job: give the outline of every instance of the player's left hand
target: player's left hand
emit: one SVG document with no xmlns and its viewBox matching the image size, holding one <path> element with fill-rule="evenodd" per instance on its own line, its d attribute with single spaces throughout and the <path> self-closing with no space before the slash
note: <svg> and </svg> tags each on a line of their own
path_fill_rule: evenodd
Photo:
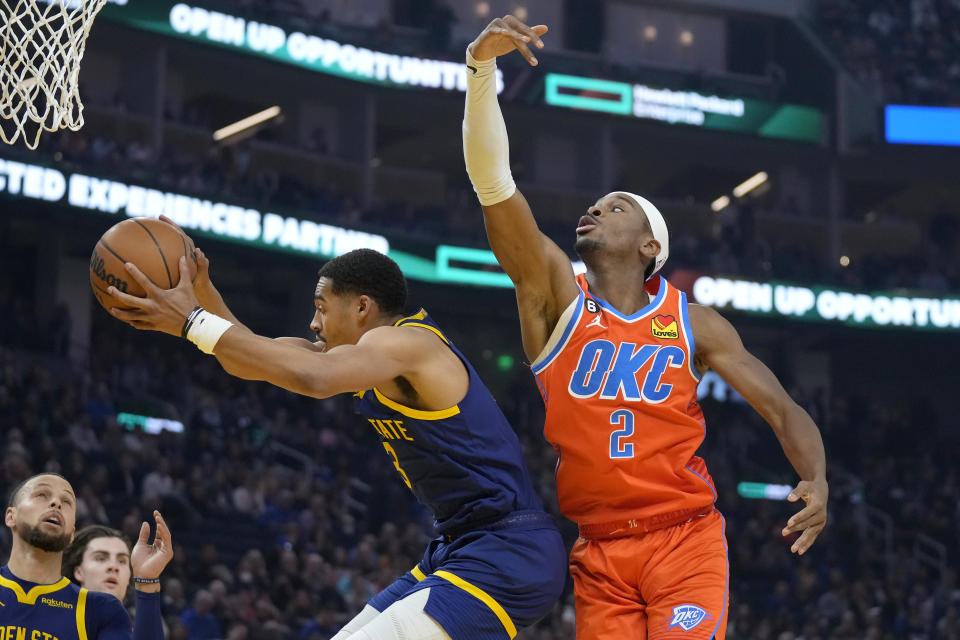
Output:
<svg viewBox="0 0 960 640">
<path fill-rule="evenodd" d="M 131 561 L 133 576 L 141 578 L 158 578 L 174 555 L 171 534 L 160 512 L 155 510 L 153 514 L 156 525 L 156 532 L 153 544 L 149 544 L 150 527 L 148 522 L 143 522 L 141 528 L 138 539 L 131 553 Z"/>
<path fill-rule="evenodd" d="M 126 263 L 125 267 L 133 279 L 143 287 L 147 295 L 142 298 L 123 293 L 112 286 L 107 290 L 124 308 L 115 307 L 110 309 L 112 315 L 138 329 L 159 331 L 180 337 L 187 317 L 199 303 L 190 276 L 185 256 L 179 259 L 180 280 L 177 286 L 171 289 L 160 289 L 132 263 Z"/>
<path fill-rule="evenodd" d="M 803 532 L 791 546 L 791 552 L 803 555 L 813 544 L 819 534 L 825 526 L 827 519 L 828 485 L 825 479 L 821 478 L 813 481 L 801 481 L 789 494 L 787 500 L 791 502 L 795 502 L 801 499 L 807 504 L 804 508 L 790 518 L 782 531 L 782 535 L 786 536 L 794 532 Z"/>
</svg>

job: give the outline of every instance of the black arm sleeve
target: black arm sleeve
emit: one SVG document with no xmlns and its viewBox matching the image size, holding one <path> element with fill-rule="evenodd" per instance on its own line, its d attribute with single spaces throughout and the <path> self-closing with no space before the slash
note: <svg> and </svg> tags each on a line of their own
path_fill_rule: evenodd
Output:
<svg viewBox="0 0 960 640">
<path fill-rule="evenodd" d="M 164 640 L 161 611 L 161 592 L 151 593 L 136 591 L 136 607 L 135 624 L 133 634 L 133 640 Z"/>
</svg>

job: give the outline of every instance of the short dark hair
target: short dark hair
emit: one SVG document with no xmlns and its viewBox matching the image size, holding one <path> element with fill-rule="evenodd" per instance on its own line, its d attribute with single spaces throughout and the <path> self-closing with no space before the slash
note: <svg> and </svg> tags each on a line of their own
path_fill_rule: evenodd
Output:
<svg viewBox="0 0 960 640">
<path fill-rule="evenodd" d="M 124 542 L 129 552 L 132 548 L 130 539 L 120 531 L 103 525 L 90 525 L 77 532 L 73 540 L 64 552 L 62 559 L 61 574 L 76 584 L 79 584 L 74 575 L 76 567 L 82 564 L 85 552 L 90 542 L 94 539 L 103 537 L 120 539 Z"/>
<path fill-rule="evenodd" d="M 45 473 L 36 474 L 28 477 L 15 486 L 8 496 L 8 501 L 7 508 L 15 507 L 19 499 L 19 495 L 25 486 L 32 480 L 41 476 L 51 476 L 58 477 L 68 482 L 69 482 L 65 477 L 57 473 L 51 472 L 43 472 Z"/>
<path fill-rule="evenodd" d="M 340 295 L 346 293 L 368 296 L 376 302 L 382 311 L 389 314 L 402 314 L 406 305 L 407 291 L 406 281 L 397 263 L 382 253 L 369 249 L 358 249 L 344 254 L 329 261 L 319 270 L 319 276 L 331 279 L 333 294 Z"/>
</svg>

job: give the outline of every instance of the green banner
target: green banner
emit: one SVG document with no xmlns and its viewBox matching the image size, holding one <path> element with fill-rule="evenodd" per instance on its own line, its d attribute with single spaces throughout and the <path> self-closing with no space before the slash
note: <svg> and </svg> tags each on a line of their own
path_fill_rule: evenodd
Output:
<svg viewBox="0 0 960 640">
<path fill-rule="evenodd" d="M 545 78 L 545 101 L 548 105 L 617 114 L 658 121 L 670 124 L 682 124 L 712 130 L 749 134 L 764 137 L 819 143 L 823 142 L 823 115 L 816 109 L 805 106 L 775 103 L 756 99 L 726 98 L 689 91 L 680 91 L 637 84 L 550 73 Z"/>
<path fill-rule="evenodd" d="M 397 87 L 434 89 L 463 92 L 466 88 L 465 63 L 390 54 L 260 22 L 239 16 L 181 3 L 172 3 L 161 0 L 131 0 L 128 4 L 110 3 L 101 11 L 101 18 L 150 32 L 226 48 L 323 73 L 358 81 Z M 503 89 L 502 72 L 497 70 L 498 93 Z"/>
<path fill-rule="evenodd" d="M 843 324 L 857 327 L 909 328 L 936 330 L 960 330 L 960 299 L 927 297 L 901 291 L 894 293 L 870 293 L 846 291 L 824 286 L 806 286 L 773 282 L 762 282 L 705 276 L 700 276 L 692 282 L 692 300 L 704 305 L 761 315 Z"/>
</svg>

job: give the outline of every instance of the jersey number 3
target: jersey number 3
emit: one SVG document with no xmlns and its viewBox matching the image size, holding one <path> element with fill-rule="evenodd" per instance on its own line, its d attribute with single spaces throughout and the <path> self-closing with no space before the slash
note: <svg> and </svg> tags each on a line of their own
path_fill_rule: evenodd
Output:
<svg viewBox="0 0 960 640">
<path fill-rule="evenodd" d="M 412 486 L 408 477 L 404 470 L 400 466 L 398 457 L 392 446 L 387 442 L 382 442 L 384 448 L 393 459 L 395 467 L 402 477 L 403 480 L 407 487 L 412 489 Z"/>
<path fill-rule="evenodd" d="M 629 442 L 624 442 L 624 439 L 629 438 L 634 435 L 634 415 L 632 411 L 624 409 L 620 409 L 613 412 L 610 416 L 610 425 L 618 425 L 621 427 L 611 433 L 609 454 L 611 459 L 628 458 L 632 458 L 634 454 L 634 445 Z"/>
</svg>

